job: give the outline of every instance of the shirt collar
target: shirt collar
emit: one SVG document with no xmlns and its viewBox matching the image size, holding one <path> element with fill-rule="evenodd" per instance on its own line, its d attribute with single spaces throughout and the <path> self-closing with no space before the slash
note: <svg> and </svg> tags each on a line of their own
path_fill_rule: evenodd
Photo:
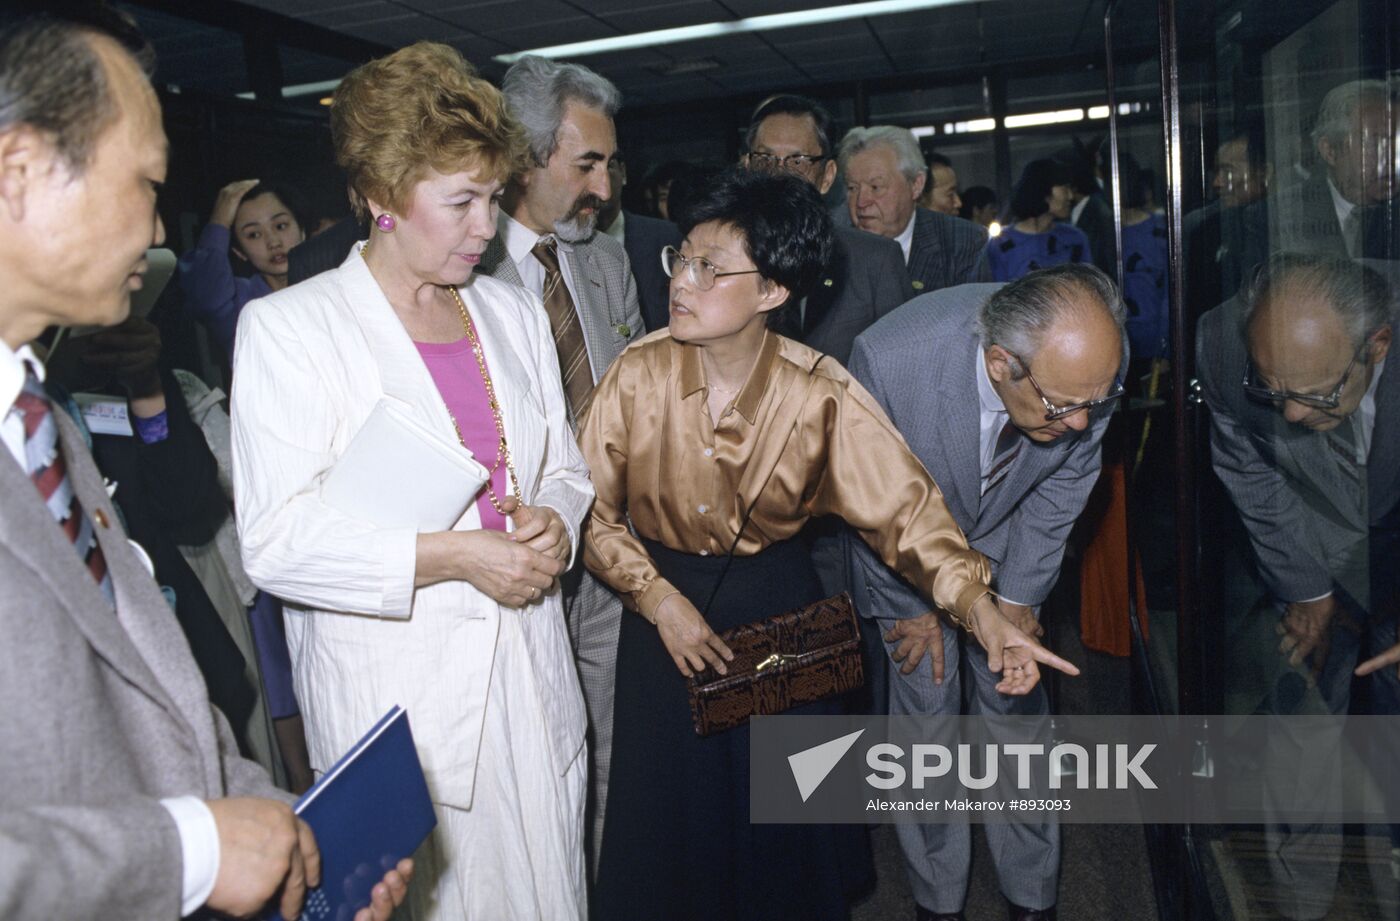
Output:
<svg viewBox="0 0 1400 921">
<path fill-rule="evenodd" d="M 780 337 L 765 329 L 764 339 L 750 375 L 734 401 L 734 407 L 751 425 L 755 422 L 758 408 L 769 381 L 780 344 Z M 706 388 L 705 375 L 701 359 L 700 347 L 685 343 L 676 343 L 682 350 L 680 375 L 681 397 L 686 398 Z"/>
<path fill-rule="evenodd" d="M 979 404 L 982 413 L 1007 413 L 1006 408 L 989 377 L 986 366 L 986 357 L 983 349 L 979 343 L 975 348 L 975 359 Z"/>
<path fill-rule="evenodd" d="M 1327 182 L 1339 223 L 1344 225 L 1351 212 L 1356 206 L 1342 195 L 1329 176 Z"/>
<path fill-rule="evenodd" d="M 567 254 L 572 250 L 572 245 L 556 238 L 553 234 L 539 235 L 501 209 L 498 219 L 498 231 L 501 236 L 511 260 L 518 266 L 529 256 L 537 243 L 544 238 L 555 238 L 558 250 Z"/>
<path fill-rule="evenodd" d="M 0 420 L 9 414 L 23 387 L 26 374 L 26 365 L 32 368 L 39 380 L 43 382 L 45 375 L 44 366 L 37 358 L 28 344 L 23 345 L 17 350 L 11 350 L 7 344 L 0 340 L 0 408 L 4 408 L 0 415 Z"/>
<path fill-rule="evenodd" d="M 1086 196 L 1073 206 L 1071 213 L 1071 218 L 1070 223 L 1077 227 L 1081 216 L 1086 208 L 1090 197 Z"/>
<path fill-rule="evenodd" d="M 909 260 L 912 244 L 912 238 L 914 231 L 914 227 L 918 211 L 917 206 L 912 213 L 908 222 L 904 229 L 896 238 L 896 240 L 902 248 L 906 264 Z"/>
</svg>

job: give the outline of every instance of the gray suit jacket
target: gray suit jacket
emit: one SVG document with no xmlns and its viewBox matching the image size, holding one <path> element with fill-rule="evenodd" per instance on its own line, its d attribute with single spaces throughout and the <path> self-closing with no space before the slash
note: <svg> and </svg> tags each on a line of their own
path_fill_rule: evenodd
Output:
<svg viewBox="0 0 1400 921">
<path fill-rule="evenodd" d="M 817 287 L 807 298 L 803 313 L 800 341 L 835 358 L 843 364 L 848 362 L 854 338 L 877 320 L 912 297 L 912 288 L 898 244 L 894 241 L 850 227 L 836 226 L 834 235 L 832 255 Z"/>
<path fill-rule="evenodd" d="M 923 295 L 905 304 L 856 339 L 849 370 L 880 403 L 940 487 L 948 507 L 973 547 L 988 557 L 993 570 L 993 588 L 1020 603 L 1041 604 L 1057 580 L 1067 536 L 1086 503 L 1100 469 L 1100 444 L 1111 414 L 1102 412 L 1085 432 L 1042 445 L 1027 440 L 1003 481 L 981 496 L 980 415 L 975 363 L 981 354 L 975 323 L 979 308 L 999 286 L 979 283 Z M 851 540 L 853 558 L 851 577 L 856 606 L 866 615 L 900 619 L 928 612 L 928 603 L 876 557 Z"/>
<path fill-rule="evenodd" d="M 917 209 L 908 265 L 908 272 L 916 295 L 962 284 L 992 281 L 991 271 L 986 259 L 985 250 L 988 238 L 986 230 L 973 222 L 925 209 Z"/>
<path fill-rule="evenodd" d="M 1233 299 L 1202 316 L 1198 325 L 1197 362 L 1204 397 L 1211 410 L 1213 466 L 1242 516 L 1258 558 L 1261 573 L 1272 594 L 1284 601 L 1306 600 L 1328 593 L 1336 582 L 1365 608 L 1369 602 L 1368 532 L 1400 504 L 1400 375 L 1393 356 L 1387 363 L 1376 393 L 1376 420 L 1363 480 L 1340 452 L 1334 437 L 1287 422 L 1276 408 L 1250 400 L 1241 386 L 1247 355 L 1239 302 Z"/>
<path fill-rule="evenodd" d="M 240 757 L 225 719 L 210 705 L 205 686 L 169 605 L 129 545 L 80 434 L 63 412 L 55 412 L 62 448 L 77 495 L 90 516 L 109 524 L 95 528 L 113 580 L 118 607 L 114 613 L 23 471 L 7 451 L 0 451 L 0 637 L 6 658 L 0 672 L 0 745 L 0 914 L 9 919 L 177 919 L 180 915 L 182 860 L 177 827 L 158 799 L 191 794 L 204 800 L 233 794 L 290 798 L 273 788 L 262 768 Z"/>
<path fill-rule="evenodd" d="M 576 305 L 595 383 L 599 381 L 612 362 L 630 342 L 640 338 L 645 334 L 636 285 L 625 250 L 617 241 L 602 233 L 596 233 L 585 243 L 563 244 L 572 247 L 568 259 L 574 291 L 578 292 L 580 303 Z M 490 241 L 479 270 L 485 274 L 519 286 L 522 280 L 507 251 L 501 233 Z"/>
</svg>

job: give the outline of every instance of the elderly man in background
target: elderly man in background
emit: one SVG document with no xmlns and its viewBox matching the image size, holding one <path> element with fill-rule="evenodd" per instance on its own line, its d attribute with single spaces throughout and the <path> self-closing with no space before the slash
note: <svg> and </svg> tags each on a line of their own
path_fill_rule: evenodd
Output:
<svg viewBox="0 0 1400 921">
<path fill-rule="evenodd" d="M 991 277 L 984 253 L 987 237 L 986 230 L 963 219 L 915 207 L 926 183 L 927 164 L 914 137 L 907 129 L 891 126 L 851 129 L 839 144 L 838 162 L 847 184 L 847 201 L 851 222 L 859 228 L 897 241 L 902 249 L 915 293 L 923 293 L 970 282 L 991 281 Z"/>
<path fill-rule="evenodd" d="M 1099 269 L 1081 263 L 1037 271 L 1004 286 L 968 285 L 917 297 L 858 337 L 849 368 L 889 416 L 936 482 L 970 546 L 989 558 L 1000 611 L 1028 635 L 1039 635 L 1038 609 L 1058 580 L 1067 538 L 1100 472 L 1102 440 L 1114 402 L 1122 395 L 1120 375 L 1125 364 L 1124 307 L 1113 284 Z M 890 713 L 958 716 L 962 709 L 960 654 L 956 630 L 942 630 L 938 614 L 858 541 L 851 541 L 853 594 L 859 611 L 880 621 L 891 660 Z M 1039 823 L 989 823 L 985 830 L 1012 921 L 1054 921 L 1060 849 L 1058 825 Z M 971 857 L 970 828 L 964 823 L 897 826 L 921 921 L 961 921 Z M 985 656 L 969 644 L 972 714 L 1040 716 L 1050 712 L 1043 685 L 1020 699 L 999 693 Z M 931 667 L 918 668 L 927 652 Z"/>
<path fill-rule="evenodd" d="M 846 363 L 855 337 L 873 322 L 907 300 L 912 294 L 902 253 L 894 243 L 870 233 L 839 226 L 835 228 L 834 245 L 821 282 L 812 294 L 801 301 L 794 312 L 801 326 L 793 337 Z M 767 99 L 755 109 L 748 127 L 742 165 L 751 170 L 785 170 L 809 182 L 824 196 L 836 180 L 832 118 L 823 106 L 806 96 L 780 95 Z"/>
<path fill-rule="evenodd" d="M 13 653 L 0 673 L 0 692 L 6 703 L 0 722 L 0 913 L 11 919 L 97 918 L 174 919 L 203 909 L 240 916 L 257 915 L 275 897 L 285 917 L 299 914 L 307 885 L 319 883 L 319 854 L 312 834 L 260 768 L 240 757 L 225 718 L 213 707 L 169 605 L 127 539 L 77 427 L 46 397 L 30 342 L 48 326 L 116 325 L 125 318 L 146 267 L 145 251 L 165 238 L 154 200 L 166 173 L 167 148 L 158 101 L 135 51 L 149 57 L 139 36 L 123 21 L 86 25 L 31 17 L 0 31 L 0 277 L 0 390 L 4 393 L 0 466 L 0 642 Z M 384 919 L 402 899 L 411 864 L 404 862 L 374 887 L 373 904 L 358 917 Z"/>
<path fill-rule="evenodd" d="M 498 233 L 483 255 L 480 272 L 524 287 L 542 297 L 555 339 L 571 422 L 576 426 L 590 403 L 594 386 L 625 346 L 645 334 L 636 285 L 624 247 L 605 233 L 597 233 L 597 219 L 612 191 L 608 165 L 618 152 L 613 118 L 621 105 L 621 95 L 612 83 L 585 67 L 530 56 L 517 61 L 505 74 L 502 87 L 510 113 L 525 128 L 530 164 L 506 185 L 498 218 Z M 584 570 L 580 561 L 564 578 L 566 613 L 588 711 L 590 768 L 588 856 L 595 868 L 605 812 L 611 743 L 615 659 L 623 605 L 615 595 Z"/>
</svg>

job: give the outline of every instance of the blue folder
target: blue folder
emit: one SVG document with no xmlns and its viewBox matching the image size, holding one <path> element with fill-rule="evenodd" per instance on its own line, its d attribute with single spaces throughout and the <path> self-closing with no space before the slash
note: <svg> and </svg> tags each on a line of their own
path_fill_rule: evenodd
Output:
<svg viewBox="0 0 1400 921">
<path fill-rule="evenodd" d="M 351 921 L 356 912 L 370 904 L 372 887 L 403 858 L 411 856 L 437 823 L 405 710 L 396 705 L 301 797 L 294 810 L 314 831 L 322 862 L 322 886 L 309 890 L 301 917 L 307 921 Z M 283 921 L 279 912 L 272 912 L 268 921 Z"/>
</svg>

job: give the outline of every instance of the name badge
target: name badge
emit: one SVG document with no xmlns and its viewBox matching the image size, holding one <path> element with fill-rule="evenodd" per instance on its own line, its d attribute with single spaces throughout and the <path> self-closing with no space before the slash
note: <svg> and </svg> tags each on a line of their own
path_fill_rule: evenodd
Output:
<svg viewBox="0 0 1400 921">
<path fill-rule="evenodd" d="M 76 393 L 72 397 L 82 413 L 85 424 L 93 434 L 133 436 L 134 432 L 129 417 L 127 400 L 104 394 Z"/>
</svg>

